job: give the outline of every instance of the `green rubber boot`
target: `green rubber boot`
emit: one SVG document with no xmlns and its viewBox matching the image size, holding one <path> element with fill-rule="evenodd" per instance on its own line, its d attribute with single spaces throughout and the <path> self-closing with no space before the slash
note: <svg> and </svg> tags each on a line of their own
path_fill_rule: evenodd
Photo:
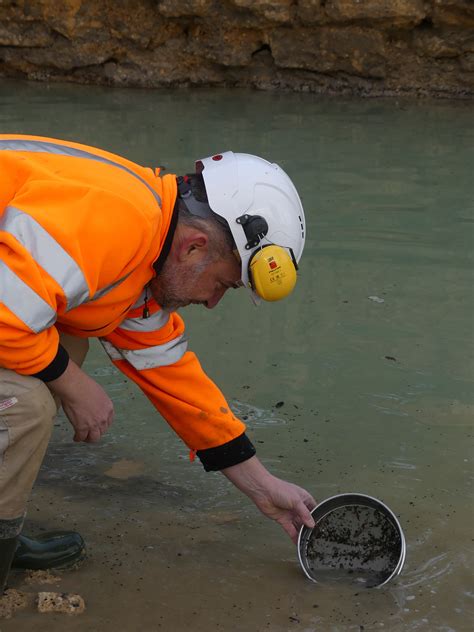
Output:
<svg viewBox="0 0 474 632">
<path fill-rule="evenodd" d="M 12 560 L 17 546 L 17 542 L 16 538 L 11 538 L 9 539 L 0 539 L 0 597 L 3 595 L 7 580 Z"/>
<path fill-rule="evenodd" d="M 55 568 L 64 568 L 81 561 L 85 556 L 85 544 L 80 534 L 76 532 L 60 531 L 44 533 L 34 538 L 20 535 L 16 538 L 17 544 L 12 563 L 12 567 L 35 570 L 43 570 Z"/>
</svg>

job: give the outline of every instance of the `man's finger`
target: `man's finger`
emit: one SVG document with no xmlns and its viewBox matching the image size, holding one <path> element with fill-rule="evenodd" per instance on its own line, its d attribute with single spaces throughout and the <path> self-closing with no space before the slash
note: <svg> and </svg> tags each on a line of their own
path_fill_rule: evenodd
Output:
<svg viewBox="0 0 474 632">
<path fill-rule="evenodd" d="M 106 424 L 107 422 L 107 427 L 111 427 L 109 426 L 113 423 L 114 417 L 114 409 L 112 408 L 109 413 L 107 417 Z"/>
<path fill-rule="evenodd" d="M 76 429 L 75 432 L 73 439 L 76 442 L 80 442 L 85 441 L 88 434 L 88 433 L 87 429 Z"/>
<path fill-rule="evenodd" d="M 101 432 L 97 429 L 91 429 L 89 432 L 85 441 L 89 443 L 94 443 L 99 441 L 101 437 Z"/>
<path fill-rule="evenodd" d="M 314 509 L 317 505 L 318 504 L 312 496 L 308 494 L 308 496 L 303 499 L 303 501 L 306 506 L 310 511 Z"/>
<path fill-rule="evenodd" d="M 308 508 L 303 501 L 300 501 L 296 508 L 298 515 L 302 523 L 309 528 L 314 528 L 315 524 L 314 520 Z"/>
<path fill-rule="evenodd" d="M 299 531 L 296 528 L 291 522 L 289 523 L 283 522 L 285 523 L 280 523 L 285 531 L 289 536 L 295 545 L 296 543 L 297 545 Z"/>
</svg>

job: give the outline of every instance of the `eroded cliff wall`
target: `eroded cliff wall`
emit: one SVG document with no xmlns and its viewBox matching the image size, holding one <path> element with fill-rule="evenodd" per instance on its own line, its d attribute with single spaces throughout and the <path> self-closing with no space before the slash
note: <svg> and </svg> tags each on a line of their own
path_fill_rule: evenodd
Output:
<svg viewBox="0 0 474 632">
<path fill-rule="evenodd" d="M 251 86 L 267 89 L 281 88 L 328 93 L 373 95 L 410 94 L 430 94 L 438 96 L 474 96 L 474 0 L 96 0 L 0 0 L 0 75 L 41 80 L 58 80 L 126 86 L 214 85 Z"/>
</svg>

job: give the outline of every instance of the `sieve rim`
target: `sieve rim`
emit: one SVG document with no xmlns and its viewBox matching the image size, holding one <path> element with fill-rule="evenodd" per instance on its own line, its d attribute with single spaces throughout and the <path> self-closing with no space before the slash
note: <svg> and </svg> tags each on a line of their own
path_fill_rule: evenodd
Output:
<svg viewBox="0 0 474 632">
<path fill-rule="evenodd" d="M 382 582 L 374 588 L 380 588 L 386 584 L 392 579 L 400 574 L 405 562 L 406 554 L 406 542 L 402 527 L 397 517 L 389 507 L 379 499 L 366 494 L 351 492 L 347 492 L 332 496 L 320 502 L 311 512 L 311 514 L 316 524 L 320 523 L 328 514 L 337 509 L 347 506 L 367 506 L 371 508 L 378 509 L 394 526 L 400 538 L 400 553 L 398 561 L 392 573 Z M 321 583 L 309 572 L 306 554 L 306 546 L 309 537 L 313 531 L 314 527 L 310 528 L 303 525 L 299 532 L 297 543 L 297 549 L 300 565 L 306 576 L 310 580 L 315 583 Z"/>
</svg>

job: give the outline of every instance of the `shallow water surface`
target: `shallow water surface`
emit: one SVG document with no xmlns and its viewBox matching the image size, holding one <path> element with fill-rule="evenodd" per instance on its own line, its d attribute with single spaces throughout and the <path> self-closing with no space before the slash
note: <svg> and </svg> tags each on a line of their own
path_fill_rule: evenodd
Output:
<svg viewBox="0 0 474 632">
<path fill-rule="evenodd" d="M 82 616 L 39 615 L 29 608 L 1 624 L 2 632 L 18 631 L 113 630 L 149 632 L 157 630 L 275 630 L 357 632 L 370 630 L 468 632 L 473 622 L 472 542 L 473 298 L 473 146 L 472 105 L 463 103 L 433 102 L 330 100 L 311 95 L 277 94 L 225 90 L 129 91 L 74 86 L 1 82 L 0 87 L 1 130 L 52 136 L 98 145 L 147 165 L 165 165 L 170 172 L 190 172 L 196 158 L 227 149 L 259 154 L 281 164 L 293 178 L 305 205 L 308 237 L 297 289 L 289 301 L 255 308 L 243 291 L 232 292 L 214 312 L 195 307 L 184 310 L 192 349 L 198 353 L 207 372 L 220 384 L 235 412 L 245 420 L 262 462 L 275 474 L 304 486 L 320 500 L 342 492 L 361 492 L 381 499 L 398 515 L 407 539 L 407 559 L 402 576 L 379 591 L 313 584 L 301 573 L 294 546 L 277 526 L 268 521 L 218 474 L 206 474 L 198 463 L 189 463 L 187 451 L 142 395 L 109 364 L 97 344 L 93 346 L 85 368 L 105 386 L 115 402 L 117 420 L 99 445 L 75 445 L 66 419 L 60 418 L 29 508 L 29 530 L 76 527 L 88 539 L 89 557 L 79 570 L 62 574 L 56 590 L 78 592 L 86 599 L 87 609 Z M 13 576 L 12 585 L 25 591 L 23 574 Z"/>
</svg>

